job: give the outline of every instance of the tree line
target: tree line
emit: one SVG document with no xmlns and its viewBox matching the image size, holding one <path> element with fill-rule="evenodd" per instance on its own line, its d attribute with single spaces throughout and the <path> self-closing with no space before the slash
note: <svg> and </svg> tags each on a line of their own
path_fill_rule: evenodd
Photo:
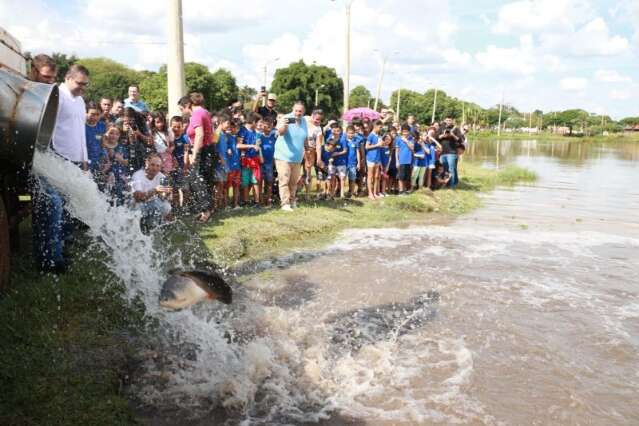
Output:
<svg viewBox="0 0 639 426">
<path fill-rule="evenodd" d="M 82 58 L 55 52 L 52 56 L 58 65 L 58 81 L 62 80 L 70 64 L 79 63 L 87 67 L 91 74 L 91 83 L 87 92 L 88 99 L 97 101 L 103 96 L 119 99 L 127 98 L 127 90 L 130 85 L 138 85 L 144 100 L 152 110 L 168 110 L 168 99 L 166 66 L 162 66 L 158 71 L 137 71 L 110 59 L 104 58 Z M 323 65 L 307 64 L 300 60 L 276 71 L 269 91 L 277 94 L 280 111 L 289 111 L 296 100 L 302 100 L 308 109 L 322 108 L 328 118 L 339 118 L 343 104 L 343 81 L 334 69 Z M 422 93 L 405 89 L 392 91 L 389 106 L 396 110 L 399 96 L 400 120 L 404 120 L 409 114 L 415 115 L 419 123 L 431 122 L 436 97 L 435 121 L 449 116 L 479 128 L 496 128 L 499 122 L 499 104 L 485 109 L 477 104 L 450 96 L 443 90 L 430 89 Z M 501 109 L 501 122 L 504 129 L 538 128 L 545 129 L 560 127 L 568 128 L 570 133 L 574 131 L 593 134 L 604 132 L 618 132 L 629 126 L 639 125 L 639 117 L 629 117 L 616 121 L 605 115 L 597 115 L 581 109 L 544 112 L 540 110 L 521 112 L 511 105 L 504 104 Z M 238 100 L 248 104 L 255 97 L 256 89 L 247 86 L 239 87 L 235 78 L 231 72 L 223 68 L 212 71 L 205 65 L 193 62 L 185 63 L 185 80 L 188 91 L 198 91 L 204 94 L 207 110 L 216 111 Z M 365 86 L 359 85 L 350 91 L 349 107 L 373 107 L 375 99 Z M 386 107 L 382 101 L 378 100 L 378 106 Z"/>
</svg>

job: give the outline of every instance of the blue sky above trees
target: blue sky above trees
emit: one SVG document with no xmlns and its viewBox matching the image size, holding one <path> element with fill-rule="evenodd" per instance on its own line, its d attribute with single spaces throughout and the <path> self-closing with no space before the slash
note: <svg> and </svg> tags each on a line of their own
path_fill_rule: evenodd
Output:
<svg viewBox="0 0 639 426">
<path fill-rule="evenodd" d="M 524 111 L 538 108 L 545 111 L 578 107 L 617 118 L 639 114 L 639 2 L 635 0 L 610 2 L 601 0 L 442 1 L 428 0 L 353 0 L 352 87 L 361 83 L 374 93 L 379 67 L 379 51 L 389 57 L 382 94 L 384 100 L 400 86 L 421 92 L 435 84 L 452 95 L 465 98 L 487 107 L 498 103 L 503 89 L 505 101 Z M 270 83 L 274 66 L 284 66 L 299 59 L 335 67 L 341 76 L 344 68 L 344 0 L 267 1 L 259 0 L 200 2 L 184 0 L 186 60 L 202 63 L 212 68 L 225 67 L 235 75 L 240 85 L 262 86 L 262 66 L 268 62 Z M 166 61 L 165 35 L 166 27 L 164 2 L 155 0 L 111 0 L 107 2 L 95 0 L 0 0 L 0 24 L 20 39 L 24 49 L 35 53 L 56 51 L 76 54 L 82 57 L 105 56 L 135 68 L 155 70 Z"/>
</svg>

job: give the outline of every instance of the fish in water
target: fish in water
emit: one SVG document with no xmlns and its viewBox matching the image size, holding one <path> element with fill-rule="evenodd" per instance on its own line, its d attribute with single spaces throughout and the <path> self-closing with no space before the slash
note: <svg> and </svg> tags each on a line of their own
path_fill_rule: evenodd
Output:
<svg viewBox="0 0 639 426">
<path fill-rule="evenodd" d="M 440 297 L 438 291 L 430 291 L 402 303 L 392 303 L 360 309 L 339 314 L 326 321 L 331 328 L 332 333 L 332 343 L 345 349 L 349 348 L 356 351 L 365 345 L 375 343 L 381 340 L 390 340 L 419 329 L 435 317 L 437 303 Z"/>
<path fill-rule="evenodd" d="M 206 300 L 216 300 L 229 305 L 232 301 L 232 290 L 222 276 L 215 272 L 203 270 L 193 270 L 191 271 L 172 271 L 168 279 L 163 284 L 159 299 L 160 306 L 169 309 L 176 310 L 183 309 L 199 302 Z"/>
</svg>

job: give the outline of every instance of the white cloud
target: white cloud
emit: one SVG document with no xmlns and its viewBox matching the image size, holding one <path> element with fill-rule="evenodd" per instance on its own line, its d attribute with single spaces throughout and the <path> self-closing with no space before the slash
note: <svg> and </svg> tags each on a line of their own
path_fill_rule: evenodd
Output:
<svg viewBox="0 0 639 426">
<path fill-rule="evenodd" d="M 541 45 L 546 51 L 560 52 L 567 55 L 576 56 L 614 56 L 626 52 L 630 44 L 626 38 L 616 35 L 611 35 L 607 24 L 601 17 L 597 17 L 576 31 L 567 34 L 556 33 L 540 34 Z"/>
<path fill-rule="evenodd" d="M 502 48 L 491 45 L 484 51 L 478 52 L 474 55 L 476 60 L 486 71 L 504 71 L 517 74 L 532 74 L 536 72 L 537 68 L 537 60 L 532 38 L 530 35 L 520 37 L 520 46 L 512 48 Z"/>
<path fill-rule="evenodd" d="M 596 71 L 595 76 L 596 79 L 603 82 L 609 82 L 613 83 L 624 82 L 630 82 L 633 80 L 628 76 L 623 75 L 614 70 L 605 70 L 601 69 Z"/>
<path fill-rule="evenodd" d="M 498 13 L 498 19 L 493 29 L 495 33 L 519 33 L 549 31 L 556 31 L 560 29 L 569 29 L 589 18 L 593 13 L 590 4 L 584 0 L 522 0 L 507 4 L 501 7 Z"/>
<path fill-rule="evenodd" d="M 633 94 L 627 91 L 621 90 L 613 90 L 609 92 L 609 95 L 610 99 L 615 100 L 627 100 L 632 98 Z"/>
<path fill-rule="evenodd" d="M 585 89 L 588 85 L 588 81 L 586 78 L 576 77 L 565 78 L 560 80 L 560 88 L 565 91 L 580 91 Z"/>
</svg>

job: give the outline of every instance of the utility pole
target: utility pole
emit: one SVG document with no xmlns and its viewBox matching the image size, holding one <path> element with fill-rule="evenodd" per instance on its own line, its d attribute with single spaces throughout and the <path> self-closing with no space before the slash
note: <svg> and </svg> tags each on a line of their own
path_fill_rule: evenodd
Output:
<svg viewBox="0 0 639 426">
<path fill-rule="evenodd" d="M 346 0 L 346 45 L 345 52 L 346 50 L 345 66 L 344 89 L 343 110 L 344 114 L 349 109 L 350 81 L 350 67 L 351 57 L 350 53 L 351 43 L 351 10 L 352 0 Z"/>
<path fill-rule="evenodd" d="M 533 132 L 532 131 L 532 112 L 530 112 L 529 115 L 529 133 Z"/>
<path fill-rule="evenodd" d="M 168 92 L 168 104 L 169 116 L 180 115 L 178 104 L 179 99 L 186 94 L 184 71 L 184 51 L 183 34 L 182 11 L 182 0 L 168 0 L 167 16 L 168 36 L 167 78 Z"/>
<path fill-rule="evenodd" d="M 498 136 L 502 135 L 501 134 L 501 130 L 502 112 L 503 109 L 504 93 L 502 89 L 502 96 L 501 101 L 499 107 L 498 127 Z"/>
<path fill-rule="evenodd" d="M 399 122 L 400 118 L 400 108 L 401 90 L 401 85 L 398 90 L 396 113 L 396 121 Z"/>
<path fill-rule="evenodd" d="M 435 122 L 436 109 L 437 103 L 437 97 L 438 89 L 439 88 L 435 87 L 434 97 L 431 124 Z"/>
<path fill-rule="evenodd" d="M 382 62 L 380 74 L 378 81 L 377 87 L 376 96 L 374 104 L 374 110 L 377 111 L 378 103 L 379 99 L 381 95 L 381 87 L 384 74 L 385 64 L 386 66 L 387 57 L 383 57 Z"/>
<path fill-rule="evenodd" d="M 326 86 L 323 84 L 317 87 L 316 86 L 315 93 L 315 107 L 317 107 L 319 103 L 318 101 L 319 89 L 323 88 Z"/>
<path fill-rule="evenodd" d="M 465 101 L 463 101 L 462 104 L 462 126 L 464 125 L 466 121 L 465 118 L 466 117 L 465 112 Z"/>
</svg>

